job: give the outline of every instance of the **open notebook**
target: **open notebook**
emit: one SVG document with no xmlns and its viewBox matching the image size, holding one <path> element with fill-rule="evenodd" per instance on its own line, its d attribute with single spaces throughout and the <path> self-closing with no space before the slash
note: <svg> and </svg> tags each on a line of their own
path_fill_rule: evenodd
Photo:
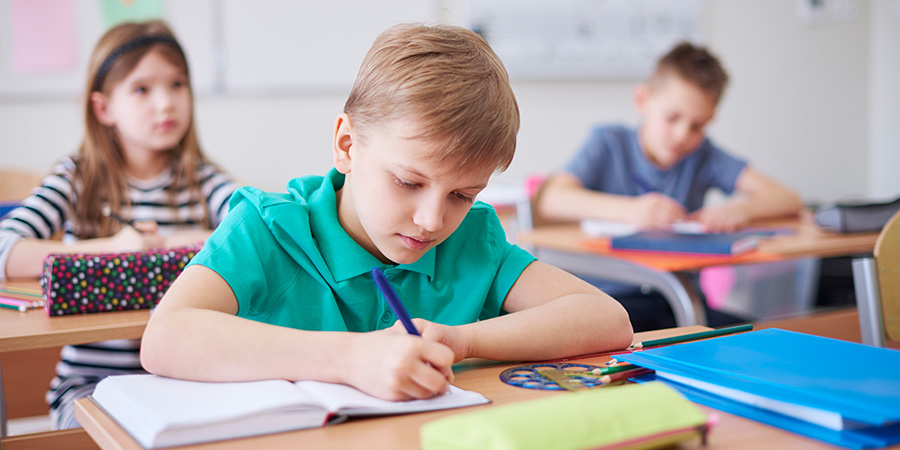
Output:
<svg viewBox="0 0 900 450">
<path fill-rule="evenodd" d="M 180 380 L 151 375 L 125 375 L 106 378 L 98 384 L 91 399 L 145 448 L 158 448 L 317 427 L 340 421 L 348 416 L 401 414 L 453 408 L 488 403 L 488 399 L 479 394 L 452 386 L 449 393 L 432 399 L 396 402 L 382 400 L 345 385 L 308 381 L 291 382 L 283 380 L 271 380 L 230 383 L 210 383 Z"/>
</svg>

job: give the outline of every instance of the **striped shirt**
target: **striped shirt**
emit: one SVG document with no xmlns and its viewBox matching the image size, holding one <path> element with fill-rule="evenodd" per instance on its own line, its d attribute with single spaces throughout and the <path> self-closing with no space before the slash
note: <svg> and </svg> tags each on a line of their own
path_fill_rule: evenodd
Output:
<svg viewBox="0 0 900 450">
<path fill-rule="evenodd" d="M 63 159 L 22 204 L 7 215 L 0 223 L 0 280 L 4 279 L 11 249 L 18 240 L 25 238 L 48 239 L 62 230 L 65 242 L 75 241 L 83 230 L 77 229 L 74 218 L 75 205 L 78 201 L 78 189 L 74 180 L 76 161 L 72 156 Z M 143 372 L 139 359 L 140 340 L 120 340 L 64 347 L 47 397 L 55 429 L 78 427 L 73 411 L 73 401 L 90 394 L 97 382 L 109 375 Z M 190 192 L 182 186 L 174 197 L 178 208 L 171 207 L 169 190 L 165 189 L 174 182 L 171 170 L 152 180 L 127 179 L 127 204 L 121 206 L 120 215 L 128 219 L 157 222 L 160 234 L 164 235 L 187 229 L 204 227 L 204 208 L 202 203 L 190 199 Z M 238 186 L 225 174 L 208 164 L 200 165 L 197 173 L 202 196 L 210 211 L 210 220 L 213 227 L 219 224 L 227 213 L 229 199 Z"/>
</svg>

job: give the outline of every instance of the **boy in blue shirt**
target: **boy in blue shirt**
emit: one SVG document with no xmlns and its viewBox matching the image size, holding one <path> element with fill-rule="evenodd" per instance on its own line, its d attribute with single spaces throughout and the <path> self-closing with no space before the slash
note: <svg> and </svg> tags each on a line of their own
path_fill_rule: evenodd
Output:
<svg viewBox="0 0 900 450">
<path fill-rule="evenodd" d="M 722 151 L 705 136 L 705 127 L 712 121 L 716 107 L 727 82 L 727 75 L 717 59 L 705 49 L 682 42 L 660 60 L 652 76 L 635 90 L 635 104 L 642 121 L 637 130 L 618 125 L 599 126 L 592 130 L 583 146 L 562 172 L 551 177 L 543 187 L 538 202 L 538 212 L 542 217 L 553 220 L 579 220 L 591 218 L 624 221 L 646 228 L 664 228 L 678 221 L 697 220 L 710 231 L 733 231 L 748 224 L 750 220 L 796 214 L 803 206 L 795 192 L 747 165 L 745 161 Z M 732 196 L 724 203 L 704 207 L 702 203 L 706 192 L 714 187 Z"/>
<path fill-rule="evenodd" d="M 538 213 L 543 219 L 567 221 L 587 219 L 601 219 L 628 222 L 647 229 L 665 228 L 676 222 L 695 219 L 711 232 L 736 230 L 748 224 L 751 220 L 796 214 L 803 206 L 796 193 L 717 147 L 705 135 L 705 128 L 713 119 L 716 107 L 727 82 L 727 75 L 718 60 L 705 49 L 682 42 L 660 59 L 652 76 L 635 90 L 635 104 L 642 121 L 637 129 L 616 125 L 598 126 L 591 131 L 585 143 L 563 171 L 550 177 L 542 187 L 537 206 Z M 674 326 L 674 319 L 668 306 L 659 294 L 644 295 L 634 287 L 598 280 L 597 285 L 620 300 L 629 311 L 635 331 Z M 704 197 L 711 188 L 718 188 L 730 195 L 729 199 L 718 205 L 703 206 Z M 722 325 L 740 320 L 712 310 L 706 313 L 711 325 Z"/>
<path fill-rule="evenodd" d="M 452 378 L 452 363 L 468 357 L 508 360 L 544 360 L 621 348 L 631 344 L 632 332 L 625 309 L 601 291 L 562 271 L 535 260 L 529 253 L 507 242 L 494 210 L 473 200 L 495 171 L 504 170 L 513 158 L 519 121 L 517 105 L 501 62 L 481 37 L 460 27 L 399 25 L 379 36 L 365 58 L 342 114 L 336 118 L 333 143 L 334 168 L 327 175 L 293 179 L 283 195 L 244 187 L 233 196 L 228 217 L 167 292 L 147 326 L 140 356 L 145 369 L 165 376 L 208 381 L 234 381 L 276 378 L 292 380 L 309 379 L 349 384 L 378 397 L 393 400 L 429 397 L 445 391 Z M 404 302 L 423 338 L 408 335 L 387 307 L 368 272 L 373 266 L 382 268 Z"/>
</svg>

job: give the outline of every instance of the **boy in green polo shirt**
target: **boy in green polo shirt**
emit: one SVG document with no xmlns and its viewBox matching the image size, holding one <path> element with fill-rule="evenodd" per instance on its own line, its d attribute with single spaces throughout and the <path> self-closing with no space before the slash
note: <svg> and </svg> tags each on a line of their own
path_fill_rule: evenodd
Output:
<svg viewBox="0 0 900 450">
<path fill-rule="evenodd" d="M 327 175 L 293 179 L 285 193 L 268 193 L 246 187 L 233 196 L 228 216 L 165 295 L 146 329 L 141 350 L 141 362 L 149 371 L 166 376 L 207 381 L 235 381 L 276 378 L 292 380 L 309 379 L 348 384 L 387 400 L 426 398 L 446 390 L 453 376 L 451 364 L 469 356 L 500 360 L 544 360 L 623 348 L 631 343 L 632 332 L 627 315 L 616 301 L 575 277 L 543 263 L 507 241 L 493 208 L 473 201 L 494 172 L 505 170 L 512 160 L 519 123 L 518 108 L 503 65 L 482 38 L 467 29 L 450 26 L 397 25 L 379 36 L 366 56 L 342 114 L 335 121 L 333 145 L 334 168 Z M 423 338 L 408 335 L 389 311 L 368 272 L 373 266 L 382 268 L 404 302 Z"/>
</svg>

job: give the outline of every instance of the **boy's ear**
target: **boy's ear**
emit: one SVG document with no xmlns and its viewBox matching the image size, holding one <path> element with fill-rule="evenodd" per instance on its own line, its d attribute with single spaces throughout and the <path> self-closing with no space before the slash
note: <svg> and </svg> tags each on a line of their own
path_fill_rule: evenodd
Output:
<svg viewBox="0 0 900 450">
<path fill-rule="evenodd" d="M 103 93 L 94 91 L 90 95 L 91 106 L 94 114 L 100 123 L 106 126 L 114 126 L 114 121 L 109 110 L 109 98 L 105 95 Z"/>
<path fill-rule="evenodd" d="M 351 166 L 351 156 L 350 151 L 353 144 L 352 139 L 352 124 L 349 116 L 345 113 L 341 113 L 336 117 L 333 145 L 333 155 L 335 168 L 341 173 L 346 174 L 350 172 Z"/>
<path fill-rule="evenodd" d="M 636 110 L 640 113 L 642 113 L 651 94 L 649 85 L 645 83 L 641 83 L 635 88 L 634 93 L 634 105 Z"/>
</svg>

